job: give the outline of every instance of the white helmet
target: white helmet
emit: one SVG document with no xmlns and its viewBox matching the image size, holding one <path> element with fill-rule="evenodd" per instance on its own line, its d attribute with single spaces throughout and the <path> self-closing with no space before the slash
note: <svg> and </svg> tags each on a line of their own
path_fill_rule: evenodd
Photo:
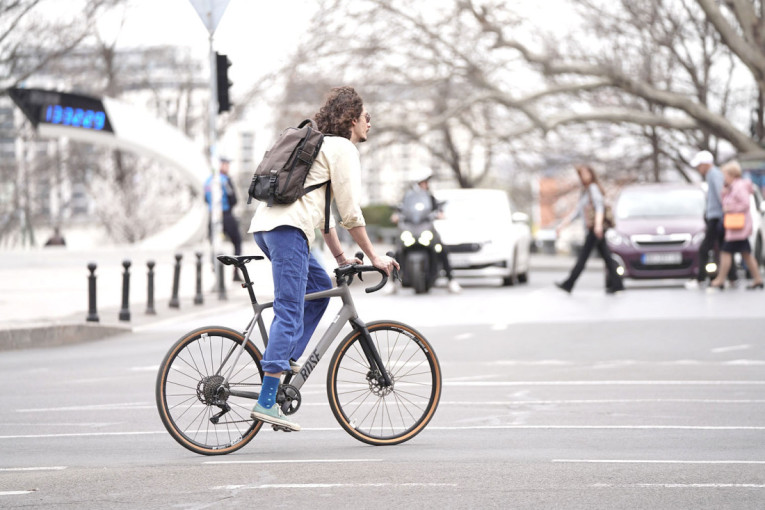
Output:
<svg viewBox="0 0 765 510">
<path fill-rule="evenodd" d="M 423 168 L 413 172 L 414 179 L 412 180 L 416 183 L 420 183 L 426 181 L 427 181 L 433 177 L 433 171 L 428 168 Z"/>
</svg>

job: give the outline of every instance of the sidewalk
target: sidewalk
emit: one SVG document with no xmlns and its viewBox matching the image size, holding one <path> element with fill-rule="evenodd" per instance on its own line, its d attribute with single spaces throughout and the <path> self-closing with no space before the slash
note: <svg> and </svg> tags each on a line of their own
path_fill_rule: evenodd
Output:
<svg viewBox="0 0 765 510">
<path fill-rule="evenodd" d="M 247 292 L 232 280 L 233 269 L 226 266 L 226 300 L 220 301 L 207 246 L 200 245 L 176 250 L 144 250 L 134 247 L 105 247 L 78 252 L 65 248 L 41 248 L 0 252 L 0 350 L 58 345 L 75 341 L 87 341 L 130 331 L 145 325 L 174 318 L 182 320 L 182 316 L 217 307 L 233 307 L 248 303 Z M 259 295 L 272 294 L 270 265 L 252 262 L 248 267 Z M 88 322 L 88 265 L 96 262 L 96 299 L 98 322 Z M 121 321 L 119 317 L 122 306 L 123 260 L 130 260 L 129 303 L 130 321 Z M 180 308 L 170 308 L 176 253 L 182 254 L 178 296 Z M 148 263 L 154 260 L 154 307 L 156 315 L 146 315 L 148 295 Z M 195 305 L 197 252 L 202 252 L 202 305 Z M 249 254 L 256 249 L 254 244 L 245 244 L 243 250 Z"/>
<path fill-rule="evenodd" d="M 90 341 L 134 330 L 160 321 L 175 320 L 182 321 L 183 317 L 209 311 L 248 306 L 248 294 L 238 283 L 232 282 L 232 267 L 226 267 L 226 300 L 219 299 L 207 246 L 202 245 L 176 250 L 147 250 L 129 246 L 123 247 L 114 246 L 78 251 L 65 248 L 41 248 L 0 252 L 0 350 L 51 346 L 75 342 Z M 273 296 L 270 264 L 254 261 L 247 266 L 258 296 Z M 573 257 L 532 254 L 531 271 L 568 271 L 574 263 Z M 98 322 L 88 322 L 88 265 L 96 262 L 96 298 Z M 121 321 L 123 260 L 130 260 L 129 321 Z M 170 309 L 176 252 L 182 254 L 178 296 L 181 307 Z M 148 278 L 147 263 L 154 260 L 154 306 L 157 315 L 146 315 Z M 195 305 L 197 252 L 202 252 L 202 305 Z M 243 253 L 260 253 L 253 241 L 243 245 Z M 592 259 L 586 267 L 601 267 L 600 259 Z"/>
</svg>

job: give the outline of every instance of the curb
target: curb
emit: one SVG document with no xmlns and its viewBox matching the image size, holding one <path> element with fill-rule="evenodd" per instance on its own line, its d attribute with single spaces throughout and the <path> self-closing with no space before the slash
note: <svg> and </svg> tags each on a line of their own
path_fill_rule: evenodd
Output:
<svg viewBox="0 0 765 510">
<path fill-rule="evenodd" d="M 130 332 L 131 328 L 127 327 L 113 326 L 86 323 L 84 324 L 58 324 L 17 328 L 0 330 L 0 351 L 53 347 L 75 343 L 91 342 L 119 334 Z"/>
<path fill-rule="evenodd" d="M 132 321 L 118 323 L 110 319 L 105 323 L 84 321 L 86 311 L 49 323 L 41 323 L 30 325 L 13 325 L 0 330 L 0 352 L 4 351 L 54 347 L 96 341 L 122 334 L 142 332 L 153 325 L 169 322 L 181 321 L 186 317 L 203 313 L 214 313 L 236 307 L 249 306 L 249 300 L 234 299 L 217 302 L 215 306 L 203 308 L 193 305 L 193 298 L 182 298 L 180 310 L 170 310 L 160 315 L 135 314 Z M 119 314 L 117 309 L 107 309 L 99 314 L 103 316 L 115 317 Z"/>
</svg>

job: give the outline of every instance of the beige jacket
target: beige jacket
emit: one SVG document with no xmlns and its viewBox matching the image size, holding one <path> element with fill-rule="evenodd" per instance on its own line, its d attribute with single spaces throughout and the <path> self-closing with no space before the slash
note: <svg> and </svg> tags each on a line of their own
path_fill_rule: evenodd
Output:
<svg viewBox="0 0 765 510">
<path fill-rule="evenodd" d="M 305 187 L 331 180 L 332 195 L 341 219 L 341 225 L 347 229 L 365 225 L 360 203 L 361 195 L 361 173 L 359 152 L 355 145 L 348 139 L 336 136 L 325 136 L 320 152 L 307 176 Z M 279 226 L 293 226 L 303 231 L 310 247 L 315 239 L 315 229 L 324 229 L 324 221 L 326 188 L 322 187 L 308 193 L 292 204 L 267 206 L 265 202 L 260 203 L 252 219 L 248 232 L 270 231 Z M 334 218 L 330 214 L 330 228 L 335 226 Z"/>
</svg>

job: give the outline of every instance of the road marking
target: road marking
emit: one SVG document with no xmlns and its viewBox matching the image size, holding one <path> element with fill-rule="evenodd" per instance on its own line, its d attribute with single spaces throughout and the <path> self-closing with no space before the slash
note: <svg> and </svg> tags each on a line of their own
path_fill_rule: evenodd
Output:
<svg viewBox="0 0 765 510">
<path fill-rule="evenodd" d="M 25 490 L 21 491 L 2 491 L 0 492 L 0 496 L 22 495 L 29 494 L 34 492 L 37 490 Z"/>
<path fill-rule="evenodd" d="M 765 399 L 742 399 L 738 400 L 720 399 L 592 399 L 588 400 L 576 399 L 569 400 L 520 400 L 498 401 L 441 401 L 438 406 L 448 405 L 471 406 L 478 406 L 535 405 L 568 404 L 622 404 L 645 403 L 687 403 L 720 404 L 761 404 L 765 403 Z M 301 405 L 309 405 L 305 403 Z"/>
<path fill-rule="evenodd" d="M 636 459 L 632 460 L 622 459 L 551 459 L 555 463 L 605 463 L 628 464 L 706 464 L 737 465 L 756 465 L 765 464 L 765 461 L 729 460 L 642 460 Z"/>
<path fill-rule="evenodd" d="M 470 406 L 478 407 L 483 406 L 529 405 L 574 404 L 615 404 L 650 403 L 687 403 L 720 404 L 765 404 L 765 399 L 591 399 L 587 400 L 583 399 L 557 400 L 519 400 L 497 401 L 440 401 L 439 406 L 449 405 Z M 19 409 L 14 412 L 21 413 L 54 412 L 72 412 L 110 410 L 124 411 L 145 410 L 155 410 L 157 405 L 148 403 L 115 403 L 113 404 L 60 407 Z M 328 402 L 303 402 L 300 406 L 313 407 L 328 407 Z"/>
<path fill-rule="evenodd" d="M 384 483 L 318 483 L 296 484 L 270 484 L 248 485 L 235 485 L 215 486 L 211 488 L 214 490 L 240 490 L 247 489 L 251 490 L 266 489 L 306 489 L 329 488 L 352 488 L 375 487 L 457 487 L 457 484 L 451 483 L 419 483 L 415 482 L 401 483 Z"/>
<path fill-rule="evenodd" d="M 474 337 L 473 333 L 467 332 L 469 333 L 464 333 L 456 335 L 454 338 L 456 340 L 466 340 L 470 339 Z"/>
<path fill-rule="evenodd" d="M 21 409 L 15 411 L 21 413 L 38 412 L 49 412 L 72 411 L 108 410 L 125 410 L 148 409 L 156 409 L 157 405 L 146 402 L 139 402 L 137 403 L 116 403 L 96 405 L 73 406 L 61 407 L 37 408 Z"/>
<path fill-rule="evenodd" d="M 758 431 L 765 430 L 765 426 L 701 426 L 679 425 L 511 425 L 484 425 L 462 426 L 429 426 L 426 430 L 451 431 L 490 430 L 687 430 L 710 431 Z M 49 439 L 75 437 L 98 437 L 147 435 L 168 434 L 164 429 L 159 431 L 111 432 L 40 434 L 18 435 L 6 435 L 0 436 L 0 440 L 7 439 L 11 440 L 18 439 Z M 300 429 L 306 432 L 345 432 L 339 427 L 312 427 Z"/>
<path fill-rule="evenodd" d="M 669 425 L 484 425 L 475 425 L 473 426 L 429 426 L 426 430 L 441 430 L 445 431 L 456 430 L 522 430 L 526 429 L 531 430 L 711 430 L 718 431 L 741 430 L 749 430 L 754 431 L 765 430 L 765 426 L 703 426 Z"/>
<path fill-rule="evenodd" d="M 748 344 L 740 344 L 742 345 L 728 346 L 711 349 L 711 353 L 721 353 L 734 351 L 741 350 L 746 350 L 752 347 Z"/>
<path fill-rule="evenodd" d="M 765 488 L 765 484 L 753 484 L 731 483 L 693 483 L 689 484 L 669 483 L 642 483 L 638 484 L 593 484 L 589 487 L 596 488 L 717 488 L 755 488 L 760 489 Z"/>
<path fill-rule="evenodd" d="M 151 365 L 149 366 L 138 366 L 132 367 L 131 366 L 130 371 L 137 372 L 156 372 L 160 369 L 159 365 Z"/>
<path fill-rule="evenodd" d="M 15 472 L 36 471 L 50 471 L 63 470 L 67 468 L 66 466 L 50 466 L 48 467 L 28 467 L 6 468 L 0 468 L 0 472 Z"/>
<path fill-rule="evenodd" d="M 98 432 L 76 433 L 41 434 L 17 435 L 6 435 L 0 436 L 0 440 L 5 439 L 30 439 L 53 438 L 78 437 L 112 436 L 150 435 L 157 434 L 166 434 L 166 431 L 138 431 L 136 432 Z"/>
<path fill-rule="evenodd" d="M 671 360 L 661 361 L 651 361 L 631 360 L 627 359 L 617 360 L 577 361 L 553 359 L 547 360 L 496 360 L 483 363 L 488 366 L 507 366 L 518 367 L 528 366 L 532 367 L 541 366 L 564 366 L 591 367 L 600 369 L 620 367 L 647 366 L 702 366 L 706 367 L 729 366 L 761 366 L 765 365 L 765 360 L 755 359 L 743 359 L 716 361 L 710 361 L 690 359 Z"/>
<path fill-rule="evenodd" d="M 706 381 L 698 380 L 602 380 L 598 381 L 444 381 L 443 386 L 485 387 L 522 386 L 604 386 L 627 385 L 686 385 L 690 386 L 699 385 L 765 385 L 765 381 L 759 380 L 744 381 L 742 380 L 710 380 Z"/>
<path fill-rule="evenodd" d="M 296 459 L 292 460 L 254 460 L 250 461 L 242 460 L 220 461 L 207 461 L 201 462 L 204 464 L 220 465 L 221 464 L 275 464 L 306 463 L 342 463 L 365 462 L 380 462 L 384 459 Z"/>
</svg>

